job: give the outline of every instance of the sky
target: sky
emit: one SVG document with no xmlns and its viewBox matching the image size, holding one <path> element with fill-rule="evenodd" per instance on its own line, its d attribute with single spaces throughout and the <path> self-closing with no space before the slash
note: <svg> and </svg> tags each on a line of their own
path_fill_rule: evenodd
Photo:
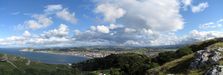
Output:
<svg viewBox="0 0 223 75">
<path fill-rule="evenodd" d="M 176 45 L 187 44 L 223 36 L 223 9 L 222 0 L 0 0 L 0 47 L 69 47 L 92 46 L 153 46 Z"/>
</svg>

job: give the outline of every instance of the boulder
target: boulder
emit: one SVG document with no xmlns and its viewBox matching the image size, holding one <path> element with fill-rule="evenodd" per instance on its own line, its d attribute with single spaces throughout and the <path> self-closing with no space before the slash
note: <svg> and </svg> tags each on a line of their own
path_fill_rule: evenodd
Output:
<svg viewBox="0 0 223 75">
<path fill-rule="evenodd" d="M 214 66 L 207 71 L 204 75 L 223 75 L 223 66 L 215 65 L 217 66 Z"/>
<path fill-rule="evenodd" d="M 222 58 L 221 53 L 215 50 L 200 50 L 196 52 L 194 58 L 194 59 L 190 64 L 190 68 L 202 68 L 204 66 L 210 65 L 214 65 L 218 64 L 218 61 Z"/>
</svg>

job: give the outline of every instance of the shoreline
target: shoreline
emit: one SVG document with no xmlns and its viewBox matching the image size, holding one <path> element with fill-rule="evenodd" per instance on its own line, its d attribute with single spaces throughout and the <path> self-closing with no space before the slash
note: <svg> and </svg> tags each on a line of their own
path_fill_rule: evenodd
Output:
<svg viewBox="0 0 223 75">
<path fill-rule="evenodd" d="M 105 51 L 107 50 L 100 50 L 102 51 L 98 50 L 86 50 L 82 51 L 78 50 L 62 51 L 45 50 L 38 50 L 30 49 L 32 50 L 27 49 L 23 50 L 25 49 L 19 51 L 26 52 L 31 52 L 44 53 L 53 54 L 60 55 L 64 55 L 75 56 L 84 57 L 89 59 L 98 58 L 105 57 L 111 54 L 115 54 L 126 53 L 135 53 L 142 54 L 146 55 L 150 57 L 151 56 L 155 56 L 161 51 L 151 51 L 147 50 L 143 51 L 119 51 L 111 50 Z"/>
</svg>

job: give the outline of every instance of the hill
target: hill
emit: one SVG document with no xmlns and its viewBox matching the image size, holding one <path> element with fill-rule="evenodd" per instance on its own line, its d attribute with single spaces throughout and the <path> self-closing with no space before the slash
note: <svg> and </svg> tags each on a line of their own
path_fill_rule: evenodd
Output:
<svg viewBox="0 0 223 75">
<path fill-rule="evenodd" d="M 216 38 L 218 39 L 213 39 L 197 43 L 180 48 L 175 51 L 167 51 L 158 53 L 158 55 L 154 57 L 149 57 L 141 53 L 130 53 L 112 54 L 105 57 L 99 58 L 90 59 L 82 62 L 77 63 L 73 63 L 72 66 L 66 65 L 47 64 L 38 62 L 33 62 L 23 57 L 18 57 L 9 55 L 1 54 L 0 55 L 0 75 L 96 75 L 100 74 L 115 75 L 157 75 L 176 74 L 180 74 L 199 75 L 204 74 L 215 75 L 214 71 L 220 67 L 220 66 L 217 65 L 223 65 L 222 52 L 223 54 L 223 43 L 221 38 Z"/>
<path fill-rule="evenodd" d="M 86 62 L 82 62 L 75 64 L 73 64 L 73 68 L 77 68 L 83 71 L 87 71 L 104 70 L 109 70 L 113 71 L 110 73 L 115 73 L 129 75 L 134 75 L 138 74 L 142 75 L 146 73 L 145 72 L 146 70 L 155 66 L 156 66 L 156 64 L 152 62 L 151 63 L 151 58 L 150 58 L 145 55 L 138 54 L 134 53 L 124 53 L 122 54 L 112 54 L 103 58 L 97 58 L 85 61 Z M 114 68 L 115 70 L 115 71 L 113 70 Z"/>
<path fill-rule="evenodd" d="M 206 52 L 208 53 L 202 52 L 206 54 L 214 51 L 216 53 L 222 53 L 219 55 L 222 55 L 223 51 L 222 50 L 223 46 L 223 42 L 222 42 L 221 38 L 216 38 L 218 39 L 213 39 L 197 43 L 194 44 L 186 47 L 190 48 L 189 49 L 193 51 L 193 53 L 189 54 L 186 55 L 180 58 L 175 59 L 171 61 L 167 62 L 164 64 L 158 67 L 153 68 L 148 70 L 147 72 L 150 74 L 158 75 L 173 74 L 180 74 L 195 75 L 199 75 L 206 74 L 208 71 L 209 70 L 216 66 L 221 65 L 223 65 L 223 61 L 222 56 L 220 56 L 219 62 L 218 60 L 217 63 L 213 65 L 210 64 L 214 62 L 215 61 L 208 62 L 208 64 L 204 63 L 205 65 L 200 68 L 192 68 L 190 67 L 192 62 L 195 61 L 197 61 L 198 54 L 203 51 L 210 50 Z M 215 56 L 217 55 L 207 55 L 207 59 L 209 57 Z M 199 58 L 203 58 L 206 56 L 203 56 Z M 210 75 L 216 75 L 214 74 L 207 74 Z M 210 58 L 206 60 L 209 61 L 210 59 Z M 202 61 L 204 62 L 204 58 Z M 178 52 L 180 50 L 179 48 Z M 200 63 L 202 63 L 201 61 Z"/>
<path fill-rule="evenodd" d="M 72 65 L 73 68 L 77 68 L 82 71 L 95 71 L 101 73 L 99 72 L 115 75 L 157 75 L 176 74 L 180 74 L 199 75 L 207 73 L 207 70 L 211 72 L 214 66 L 223 64 L 223 59 L 221 59 L 221 57 L 219 53 L 223 53 L 223 51 L 219 51 L 219 49 L 223 48 L 223 42 L 222 38 L 217 38 L 215 39 L 208 40 L 206 41 L 200 42 L 180 48 L 176 51 L 168 51 L 159 53 L 158 56 L 154 57 L 148 57 L 142 54 L 131 53 L 117 54 L 113 54 L 103 58 L 97 58 L 89 60 L 75 64 Z M 198 68 L 191 68 L 191 64 L 194 63 L 197 65 L 192 65 L 193 66 L 198 66 Z M 201 59 L 203 61 L 200 63 L 204 63 L 205 64 L 196 64 L 197 63 L 195 62 L 200 62 Z M 211 63 L 215 62 L 214 63 L 214 64 Z M 200 56 L 205 56 L 203 57 Z M 214 74 L 209 74 L 212 75 Z"/>
<path fill-rule="evenodd" d="M 18 57 L 4 54 L 0 54 L 0 75 L 72 75 L 74 74 L 72 70 L 68 65 L 64 65 L 48 64 L 36 62 L 33 62 L 23 57 Z"/>
</svg>

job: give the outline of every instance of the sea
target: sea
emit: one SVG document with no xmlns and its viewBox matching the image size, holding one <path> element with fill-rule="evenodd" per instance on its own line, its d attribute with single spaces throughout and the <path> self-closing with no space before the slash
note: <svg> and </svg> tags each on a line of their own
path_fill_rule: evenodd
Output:
<svg viewBox="0 0 223 75">
<path fill-rule="evenodd" d="M 87 60 L 89 58 L 80 56 L 64 55 L 54 54 L 44 53 L 32 52 L 28 52 L 20 51 L 20 49 L 16 49 L 0 48 L 0 52 L 1 54 L 5 54 L 17 56 L 25 57 L 25 58 L 30 60 L 32 61 L 44 63 L 51 64 L 67 64 L 76 63 Z"/>
</svg>

